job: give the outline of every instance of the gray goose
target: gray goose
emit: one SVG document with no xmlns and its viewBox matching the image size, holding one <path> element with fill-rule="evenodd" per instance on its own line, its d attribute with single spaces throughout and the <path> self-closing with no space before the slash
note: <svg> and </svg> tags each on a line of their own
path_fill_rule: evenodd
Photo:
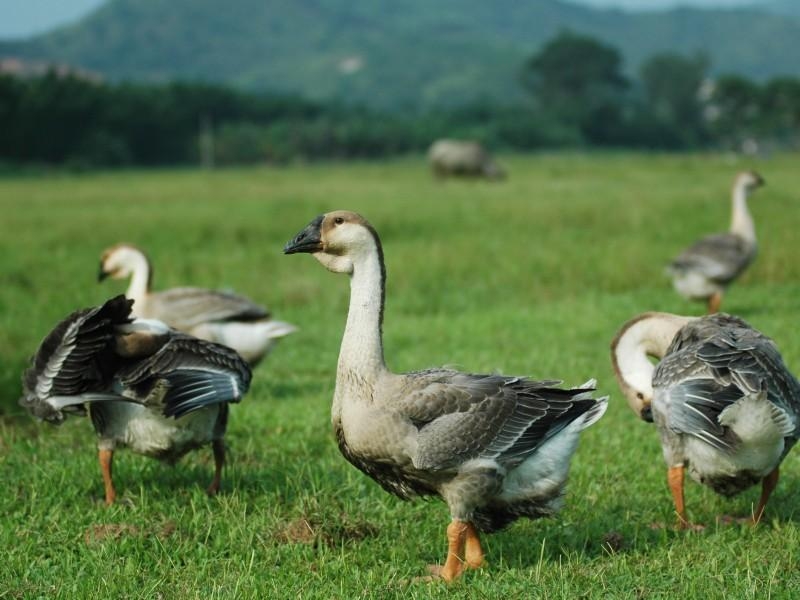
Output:
<svg viewBox="0 0 800 600">
<path fill-rule="evenodd" d="M 131 320 L 131 301 L 120 295 L 99 306 L 75 311 L 59 323 L 44 339 L 23 376 L 23 394 L 19 403 L 34 416 L 54 424 L 61 424 L 69 414 L 89 415 L 98 437 L 99 461 L 104 481 L 106 504 L 113 504 L 116 494 L 112 479 L 113 452 L 119 446 L 127 446 L 137 453 L 174 463 L 192 449 L 211 442 L 215 460 L 215 474 L 207 492 L 213 495 L 219 490 L 225 456 L 224 437 L 228 415 L 228 403 L 240 401 L 248 389 L 251 377 L 250 369 L 238 354 L 230 348 L 173 331 L 159 321 Z"/>
<path fill-rule="evenodd" d="M 625 323 L 611 344 L 612 362 L 618 382 L 632 409 L 644 420 L 654 422 L 660 434 L 663 453 L 668 469 L 668 482 L 676 509 L 679 528 L 696 527 L 688 522 L 684 499 L 684 474 L 687 469 L 693 479 L 726 496 L 732 496 L 761 481 L 762 491 L 758 504 L 748 521 L 754 525 L 761 519 L 767 502 L 778 481 L 780 463 L 800 436 L 800 384 L 785 365 L 774 342 L 739 318 L 722 313 L 696 318 L 663 313 L 644 313 Z M 647 357 L 660 359 L 656 367 Z"/>
<path fill-rule="evenodd" d="M 747 206 L 747 197 L 766 182 L 757 172 L 746 171 L 738 174 L 735 179 L 732 194 L 732 219 L 729 232 L 706 236 L 697 241 L 675 258 L 666 270 L 673 279 L 673 285 L 677 292 L 688 299 L 707 301 L 707 313 L 712 314 L 719 310 L 724 292 L 729 285 L 751 264 L 757 254 L 757 246 L 754 222 Z"/>
<path fill-rule="evenodd" d="M 479 568 L 485 559 L 477 531 L 493 532 L 521 517 L 537 518 L 555 513 L 562 503 L 571 456 L 576 448 L 580 432 L 597 421 L 607 408 L 607 399 L 592 399 L 594 380 L 576 389 L 557 389 L 558 381 L 536 381 L 522 377 L 465 373 L 443 368 L 400 374 L 392 373 L 383 362 L 382 327 L 386 276 L 381 243 L 375 229 L 362 217 L 354 212 L 338 211 L 317 217 L 285 246 L 284 253 L 310 253 L 329 270 L 350 275 L 350 305 L 339 356 L 335 392 L 332 405 L 332 423 L 340 451 L 348 461 L 379 483 L 385 490 L 406 500 L 414 496 L 437 495 L 447 503 L 453 519 L 447 528 L 448 552 L 444 566 L 433 568 L 434 574 L 450 582 L 461 575 L 466 568 Z"/>
<path fill-rule="evenodd" d="M 296 327 L 288 323 L 271 319 L 268 311 L 262 306 L 254 303 L 246 297 L 233 293 L 194 287 L 179 287 L 157 292 L 151 291 L 153 270 L 151 262 L 142 250 L 130 244 L 118 244 L 105 250 L 101 256 L 99 281 L 109 277 L 116 279 L 131 277 L 126 296 L 135 301 L 133 312 L 136 317 L 158 319 L 174 329 L 202 339 L 226 345 L 233 348 L 253 366 L 262 360 L 274 346 L 278 339 L 296 331 Z"/>
</svg>

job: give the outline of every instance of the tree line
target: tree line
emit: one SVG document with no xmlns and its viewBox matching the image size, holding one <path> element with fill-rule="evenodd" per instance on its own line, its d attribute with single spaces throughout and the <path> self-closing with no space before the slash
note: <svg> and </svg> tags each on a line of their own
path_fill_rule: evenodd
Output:
<svg viewBox="0 0 800 600">
<path fill-rule="evenodd" d="M 181 82 L 163 84 L 106 83 L 79 76 L 53 72 L 39 77 L 0 76 L 0 161 L 9 164 L 64 164 L 76 167 L 191 164 L 199 161 L 230 164 L 328 158 L 375 158 L 423 150 L 438 137 L 477 138 L 491 148 L 521 150 L 574 147 L 618 147 L 675 150 L 718 148 L 741 150 L 800 147 L 800 79 L 784 78 L 758 83 L 736 75 L 708 77 L 710 65 L 706 56 L 663 53 L 647 59 L 633 78 L 624 72 L 621 55 L 615 48 L 590 37 L 566 31 L 553 38 L 519 68 L 519 82 L 530 93 L 528 102 L 515 106 L 484 102 L 418 114 L 386 113 L 340 103 L 320 102 L 292 96 L 245 92 L 214 84 Z"/>
<path fill-rule="evenodd" d="M 649 58 L 640 67 L 636 78 L 624 75 L 621 55 L 616 49 L 590 37 L 563 31 L 527 61 L 521 72 L 521 82 L 530 91 L 536 108 L 568 128 L 584 143 L 594 146 L 623 146 L 672 150 L 706 148 L 745 149 L 754 145 L 784 148 L 800 148 L 800 79 L 787 77 L 773 79 L 761 84 L 736 75 L 709 76 L 710 61 L 701 53 L 688 56 L 675 53 L 660 53 Z"/>
</svg>

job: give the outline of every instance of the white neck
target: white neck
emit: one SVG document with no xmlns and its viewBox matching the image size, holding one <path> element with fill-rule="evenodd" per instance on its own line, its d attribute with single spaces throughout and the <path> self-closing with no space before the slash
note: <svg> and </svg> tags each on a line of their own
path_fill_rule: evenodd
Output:
<svg viewBox="0 0 800 600">
<path fill-rule="evenodd" d="M 662 313 L 650 313 L 649 315 L 636 321 L 625 330 L 618 340 L 614 349 L 615 367 L 617 376 L 628 385 L 639 390 L 650 389 L 655 366 L 647 357 L 663 358 L 671 342 L 679 330 L 694 318 Z"/>
<path fill-rule="evenodd" d="M 351 291 L 348 315 L 340 351 L 338 366 L 338 378 L 354 373 L 360 380 L 374 381 L 385 368 L 382 341 L 382 318 L 384 298 L 383 281 L 383 272 L 380 255 L 377 249 L 371 252 L 364 252 L 353 261 L 353 269 L 351 275 Z"/>
<path fill-rule="evenodd" d="M 134 300 L 132 311 L 134 315 L 140 315 L 145 302 L 146 297 L 149 292 L 150 276 L 150 266 L 148 260 L 143 254 L 137 253 L 131 253 L 129 257 L 129 261 L 131 272 L 131 278 L 128 289 L 126 293 L 127 298 Z"/>
<path fill-rule="evenodd" d="M 756 243 L 755 225 L 747 205 L 747 196 L 748 198 L 747 186 L 743 183 L 737 182 L 734 186 L 732 196 L 732 216 L 730 232 L 740 236 L 752 244 Z"/>
</svg>

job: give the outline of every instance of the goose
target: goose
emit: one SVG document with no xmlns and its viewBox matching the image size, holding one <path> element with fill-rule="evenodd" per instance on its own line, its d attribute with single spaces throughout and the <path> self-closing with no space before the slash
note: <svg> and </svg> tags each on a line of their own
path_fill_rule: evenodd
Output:
<svg viewBox="0 0 800 600">
<path fill-rule="evenodd" d="M 117 495 L 112 480 L 113 453 L 118 446 L 125 446 L 137 453 L 174 463 L 192 449 L 211 443 L 215 461 L 215 472 L 207 493 L 214 495 L 219 490 L 225 457 L 224 435 L 228 417 L 228 403 L 240 401 L 249 388 L 251 373 L 246 362 L 233 349 L 174 331 L 159 321 L 131 318 L 131 301 L 120 294 L 100 306 L 77 310 L 58 323 L 42 342 L 23 375 L 23 393 L 19 403 L 40 420 L 60 425 L 69 415 L 89 415 L 98 438 L 99 461 L 104 482 L 106 505 L 112 505 Z"/>
<path fill-rule="evenodd" d="M 686 469 L 692 479 L 727 497 L 735 495 L 760 481 L 762 490 L 757 506 L 748 521 L 755 526 L 762 518 L 767 502 L 778 481 L 780 463 L 800 436 L 800 384 L 786 367 L 774 342 L 739 318 L 723 313 L 699 317 L 688 317 L 664 313 L 650 312 L 639 315 L 623 325 L 611 344 L 612 364 L 620 387 L 634 412 L 646 421 L 654 422 L 660 435 L 663 455 L 668 468 L 667 478 L 677 514 L 679 529 L 702 527 L 689 523 L 684 502 L 684 481 Z M 652 364 L 648 357 L 659 359 L 658 365 Z"/>
<path fill-rule="evenodd" d="M 687 299 L 706 301 L 708 315 L 719 311 L 724 291 L 753 261 L 757 252 L 757 246 L 754 222 L 747 205 L 747 198 L 754 191 L 765 184 L 764 179 L 755 171 L 746 171 L 738 174 L 734 182 L 732 194 L 732 219 L 729 232 L 709 235 L 698 240 L 675 258 L 667 268 L 668 274 L 672 277 L 675 290 Z"/>
<path fill-rule="evenodd" d="M 226 345 L 233 348 L 253 366 L 259 363 L 274 346 L 277 340 L 295 331 L 296 327 L 288 323 L 271 319 L 268 311 L 263 307 L 242 296 L 228 292 L 192 287 L 179 287 L 157 292 L 151 292 L 153 270 L 150 260 L 142 250 L 132 245 L 123 243 L 108 248 L 102 253 L 98 279 L 102 282 L 107 276 L 116 279 L 131 278 L 126 296 L 134 301 L 134 315 L 141 318 L 150 318 L 160 320 L 172 328 L 198 338 Z"/>
<path fill-rule="evenodd" d="M 580 432 L 597 421 L 605 411 L 608 399 L 592 399 L 593 380 L 576 389 L 558 389 L 559 381 L 543 381 L 492 374 L 472 374 L 441 367 L 402 374 L 392 373 L 385 364 L 382 337 L 386 275 L 382 246 L 376 231 L 362 216 L 348 211 L 335 211 L 318 217 L 284 246 L 285 254 L 310 253 L 327 269 L 350 275 L 350 304 L 339 355 L 332 409 L 332 423 L 339 449 L 347 460 L 391 493 L 403 499 L 428 495 L 439 496 L 448 505 L 452 519 L 447 527 L 448 553 L 443 567 L 431 567 L 432 576 L 451 581 L 485 562 L 478 531 L 495 532 L 522 516 L 533 518 L 554 514 L 562 504 L 570 460 L 576 448 Z"/>
</svg>

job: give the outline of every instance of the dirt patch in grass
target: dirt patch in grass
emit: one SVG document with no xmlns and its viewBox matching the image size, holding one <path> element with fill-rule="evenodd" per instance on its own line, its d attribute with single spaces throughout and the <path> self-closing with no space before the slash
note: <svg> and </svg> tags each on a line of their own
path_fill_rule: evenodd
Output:
<svg viewBox="0 0 800 600">
<path fill-rule="evenodd" d="M 377 535 L 378 527 L 366 521 L 354 520 L 345 515 L 341 515 L 337 518 L 325 519 L 307 516 L 287 521 L 275 530 L 271 536 L 274 542 L 282 544 L 301 544 L 316 545 L 320 544 L 332 547 L 345 543 L 356 542 Z"/>
<path fill-rule="evenodd" d="M 280 529 L 278 529 L 272 537 L 278 542 L 282 543 L 299 544 L 313 544 L 317 537 L 315 528 L 304 518 L 301 518 L 286 522 Z"/>
<path fill-rule="evenodd" d="M 174 521 L 168 520 L 161 524 L 156 533 L 157 537 L 163 540 L 169 538 L 177 531 L 177 525 Z"/>
<path fill-rule="evenodd" d="M 91 545 L 103 543 L 109 540 L 116 540 L 126 536 L 135 536 L 139 535 L 139 529 L 135 526 L 127 524 L 97 524 L 89 527 L 84 534 L 84 540 L 87 545 Z"/>
<path fill-rule="evenodd" d="M 122 523 L 114 524 L 98 524 L 90 526 L 84 533 L 84 540 L 87 545 L 97 545 L 127 537 L 155 537 L 164 540 L 174 535 L 177 530 L 177 524 L 173 521 L 167 520 L 144 530 L 134 525 Z"/>
</svg>

